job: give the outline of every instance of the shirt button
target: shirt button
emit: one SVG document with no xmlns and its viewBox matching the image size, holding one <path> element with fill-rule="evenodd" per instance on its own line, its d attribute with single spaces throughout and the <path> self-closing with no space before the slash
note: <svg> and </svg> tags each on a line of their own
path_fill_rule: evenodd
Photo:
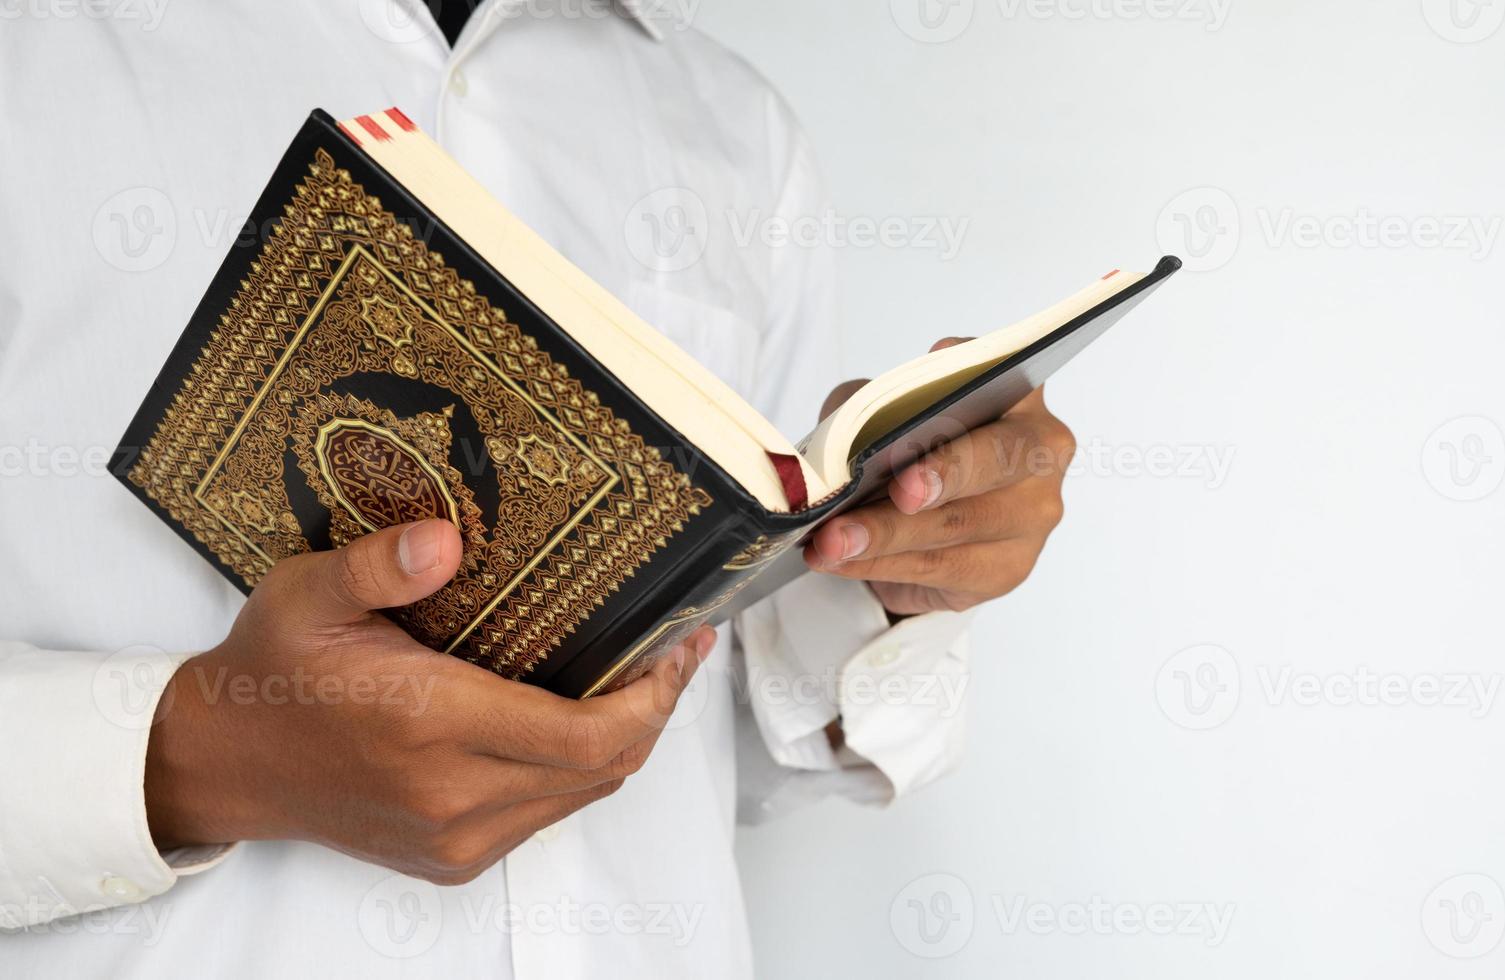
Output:
<svg viewBox="0 0 1505 980">
<path fill-rule="evenodd" d="M 874 650 L 867 658 L 868 662 L 872 667 L 881 668 L 894 664 L 900 658 L 900 651 L 898 647 L 893 645 L 883 645 Z"/>
<path fill-rule="evenodd" d="M 457 68 L 452 71 L 449 83 L 449 88 L 453 94 L 460 97 L 464 97 L 468 91 L 468 82 L 463 72 Z"/>
<path fill-rule="evenodd" d="M 128 878 L 112 875 L 107 875 L 101 880 L 100 887 L 101 892 L 108 898 L 122 902 L 132 902 L 141 900 L 144 896 L 142 889 L 135 883 Z"/>
<path fill-rule="evenodd" d="M 560 822 L 555 824 L 545 827 L 533 835 L 533 839 L 541 844 L 546 844 L 554 840 L 560 835 L 561 831 Z"/>
</svg>

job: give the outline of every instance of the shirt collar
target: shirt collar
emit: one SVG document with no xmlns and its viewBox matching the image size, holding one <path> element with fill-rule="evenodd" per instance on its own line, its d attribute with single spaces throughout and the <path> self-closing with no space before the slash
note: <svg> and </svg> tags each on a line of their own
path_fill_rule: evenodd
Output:
<svg viewBox="0 0 1505 980">
<path fill-rule="evenodd" d="M 617 10 L 636 22 L 653 40 L 662 42 L 666 37 L 659 21 L 673 21 L 672 5 L 664 0 L 612 0 Z"/>
</svg>

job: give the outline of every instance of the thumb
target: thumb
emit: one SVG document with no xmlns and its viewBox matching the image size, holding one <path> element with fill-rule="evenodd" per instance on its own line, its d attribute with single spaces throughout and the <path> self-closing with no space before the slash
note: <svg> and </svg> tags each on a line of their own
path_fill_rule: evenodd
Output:
<svg viewBox="0 0 1505 980">
<path fill-rule="evenodd" d="M 406 606 L 435 592 L 455 576 L 463 549 L 458 529 L 446 520 L 432 519 L 383 529 L 361 537 L 343 549 L 301 557 L 294 586 L 313 607 L 309 610 L 315 619 L 329 626 L 353 622 L 369 611 Z"/>
</svg>

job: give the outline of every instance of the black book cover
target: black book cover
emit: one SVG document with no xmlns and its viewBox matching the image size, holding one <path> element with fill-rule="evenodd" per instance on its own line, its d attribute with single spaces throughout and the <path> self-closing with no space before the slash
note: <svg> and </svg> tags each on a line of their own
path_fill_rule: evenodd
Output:
<svg viewBox="0 0 1505 980">
<path fill-rule="evenodd" d="M 247 593 L 275 562 L 292 554 L 341 546 L 362 533 L 410 520 L 444 516 L 460 527 L 466 550 L 459 575 L 436 595 L 391 614 L 415 639 L 496 672 L 573 698 L 616 688 L 647 669 L 655 656 L 710 618 L 824 510 L 771 514 L 646 406 L 364 153 L 327 114 L 316 110 L 297 135 L 250 215 L 249 225 L 269 233 L 233 246 L 122 440 L 112 466 L 126 487 Z"/>
<path fill-rule="evenodd" d="M 982 374 L 856 454 L 847 486 L 795 514 L 770 512 L 616 378 L 380 166 L 328 115 L 317 109 L 298 133 L 248 218 L 248 227 L 267 230 L 233 245 L 122 440 L 111 466 L 124 485 L 247 593 L 282 557 L 341 546 L 371 530 L 428 517 L 446 517 L 459 527 L 466 548 L 458 576 L 438 594 L 389 614 L 419 641 L 500 674 L 576 698 L 614 689 L 644 672 L 659 655 L 703 622 L 719 622 L 804 573 L 798 545 L 815 523 L 881 494 L 892 473 L 953 436 L 1002 415 L 1177 270 L 1180 262 L 1168 256 L 1150 274 Z"/>
</svg>

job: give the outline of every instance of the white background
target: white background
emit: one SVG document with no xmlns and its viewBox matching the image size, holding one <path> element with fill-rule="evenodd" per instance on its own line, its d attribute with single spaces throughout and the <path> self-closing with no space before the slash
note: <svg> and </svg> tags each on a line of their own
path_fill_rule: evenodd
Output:
<svg viewBox="0 0 1505 980">
<path fill-rule="evenodd" d="M 842 249 L 850 375 L 879 371 L 943 335 L 977 333 L 1034 311 L 1115 266 L 1146 270 L 1164 250 L 1183 254 L 1190 267 L 1048 387 L 1052 405 L 1099 461 L 1068 480 L 1066 516 L 1031 581 L 982 613 L 976 632 L 968 762 L 963 772 L 883 813 L 834 802 L 744 834 L 740 846 L 762 974 L 772 977 L 1476 977 L 1505 971 L 1505 783 L 1500 620 L 1505 587 L 1505 451 L 1505 338 L 1498 292 L 1505 246 L 1493 238 L 1505 209 L 1505 2 L 1175 0 L 1171 3 L 1093 0 L 701 0 L 694 24 L 744 54 L 788 96 L 813 134 L 842 216 L 967 219 L 959 255 L 919 247 Z M 1081 921 L 1077 913 L 1095 899 L 1109 911 Z M 1477 221 L 1458 246 L 1450 224 Z M 1219 935 L 1204 902 L 1228 924 Z"/>
</svg>

